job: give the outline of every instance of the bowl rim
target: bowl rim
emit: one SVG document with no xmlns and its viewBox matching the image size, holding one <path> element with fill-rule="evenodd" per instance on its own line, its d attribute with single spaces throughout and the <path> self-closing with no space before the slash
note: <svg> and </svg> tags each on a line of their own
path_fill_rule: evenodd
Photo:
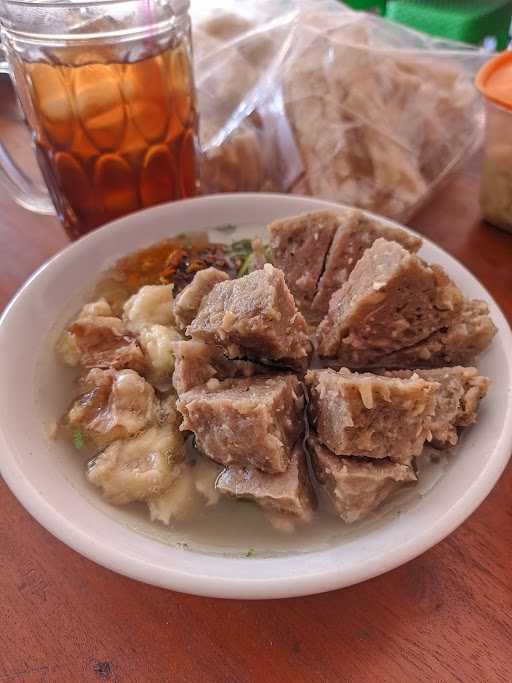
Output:
<svg viewBox="0 0 512 683">
<path fill-rule="evenodd" d="M 512 448 L 512 393 L 509 386 L 505 424 L 492 454 L 478 476 L 459 499 L 433 525 L 392 552 L 384 551 L 353 568 L 332 568 L 313 574 L 273 578 L 196 576 L 174 567 L 162 567 L 92 537 L 71 521 L 45 498 L 30 481 L 25 478 L 21 467 L 10 451 L 6 436 L 8 427 L 0 422 L 0 473 L 11 491 L 23 506 L 38 522 L 61 541 L 89 559 L 111 570 L 134 579 L 161 587 L 202 596 L 253 599 L 289 597 L 314 594 L 352 585 L 391 570 L 415 558 L 445 538 L 469 517 L 490 493 L 503 471 L 510 457 Z M 8 304 L 0 317 L 0 341 L 11 316 L 21 306 L 42 274 L 74 253 L 101 241 L 105 231 L 122 231 L 124 221 L 144 213 L 165 211 L 166 207 L 193 202 L 211 203 L 286 198 L 288 203 L 310 201 L 318 207 L 334 210 L 342 204 L 303 196 L 266 193 L 237 193 L 205 196 L 157 206 L 114 221 L 70 244 L 39 267 L 22 286 Z M 423 235 L 419 235 L 425 243 L 440 249 L 459 265 L 469 277 L 477 281 L 496 308 L 498 328 L 507 335 L 503 345 L 508 362 L 512 368 L 512 332 L 503 312 L 482 283 L 457 259 Z M 267 558 L 251 558 L 251 565 L 269 561 Z M 401 226 L 398 222 L 385 218 L 390 225 Z M 408 232 L 419 234 L 407 227 Z M 230 560 L 244 562 L 235 557 Z"/>
</svg>

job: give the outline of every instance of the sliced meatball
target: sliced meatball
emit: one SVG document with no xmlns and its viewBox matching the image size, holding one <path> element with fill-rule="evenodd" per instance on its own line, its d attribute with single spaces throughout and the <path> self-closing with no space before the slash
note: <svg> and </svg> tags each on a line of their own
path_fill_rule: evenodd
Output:
<svg viewBox="0 0 512 683">
<path fill-rule="evenodd" d="M 437 368 L 449 365 L 465 365 L 474 363 L 480 354 L 488 348 L 497 332 L 497 328 L 490 317 L 487 304 L 480 300 L 465 300 L 461 314 L 445 327 L 435 332 L 427 338 L 412 346 L 373 359 L 371 363 L 372 367 L 401 368 Z"/>
<path fill-rule="evenodd" d="M 318 322 L 327 314 L 331 297 L 346 281 L 365 251 L 380 237 L 398 243 L 409 252 L 414 253 L 421 247 L 421 240 L 400 228 L 391 227 L 385 222 L 380 219 L 372 217 L 357 209 L 351 208 L 339 213 L 340 223 L 331 245 L 325 261 L 325 268 L 319 280 L 312 306 L 313 319 Z"/>
<path fill-rule="evenodd" d="M 247 377 L 268 372 L 268 368 L 250 361 L 228 359 L 219 347 L 208 345 L 203 342 L 194 340 L 187 340 L 174 343 L 173 348 L 175 356 L 175 367 L 173 377 L 173 385 L 179 395 L 199 385 L 205 384 L 212 378 L 220 380 L 238 377 Z"/>
<path fill-rule="evenodd" d="M 440 385 L 435 381 L 427 381 L 412 373 L 407 378 L 385 377 L 369 373 L 354 373 L 345 368 L 336 373 L 333 369 L 309 370 L 305 379 L 309 394 L 309 416 L 320 440 L 337 455 L 349 455 L 386 458 L 407 464 L 411 458 L 420 454 L 426 440 L 430 437 L 431 423 L 435 408 L 435 397 Z"/>
<path fill-rule="evenodd" d="M 406 379 L 417 376 L 429 382 L 437 382 L 439 387 L 434 396 L 434 413 L 430 424 L 431 437 L 430 441 L 433 446 L 441 449 L 456 445 L 459 439 L 459 430 L 463 427 L 476 422 L 480 401 L 485 397 L 491 381 L 486 377 L 480 376 L 476 368 L 456 366 L 426 370 L 419 369 L 409 370 L 387 371 L 385 375 Z"/>
<path fill-rule="evenodd" d="M 406 484 L 416 483 L 417 478 L 412 467 L 387 460 L 367 461 L 354 457 L 338 457 L 328 449 L 312 434 L 308 439 L 308 443 L 316 476 L 328 495 L 337 514 L 347 523 L 352 523 L 365 518 L 393 493 Z"/>
<path fill-rule="evenodd" d="M 184 419 L 180 430 L 188 430 L 194 433 L 198 448 L 207 456 L 218 463 L 226 465 L 236 464 L 251 466 L 272 473 L 283 472 L 287 469 L 292 448 L 304 429 L 303 415 L 304 399 L 301 385 L 294 375 L 281 375 L 263 376 L 246 379 L 210 380 L 207 384 L 190 390 L 180 395 L 177 406 Z"/>
<path fill-rule="evenodd" d="M 402 229 L 390 227 L 388 223 L 354 208 L 340 207 L 336 212 L 320 211 L 274 221 L 267 227 L 270 233 L 275 265 L 284 271 L 287 283 L 294 296 L 301 311 L 309 322 L 318 323 L 327 313 L 331 296 L 343 285 L 366 249 L 380 237 L 398 242 L 408 251 L 415 252 L 421 247 L 421 240 Z"/>
<path fill-rule="evenodd" d="M 260 362 L 270 362 L 305 370 L 312 351 L 305 320 L 297 308 L 293 297 L 285 282 L 283 272 L 266 263 L 264 267 L 236 280 L 230 280 L 216 284 L 203 300 L 196 316 L 185 332 L 194 339 L 222 347 L 228 358 L 246 358 Z"/>
<path fill-rule="evenodd" d="M 320 356 L 335 358 L 339 364 L 352 368 L 373 366 L 375 360 L 426 339 L 431 334 L 457 319 L 463 307 L 463 297 L 459 289 L 439 266 L 429 266 L 403 248 L 398 243 L 379 238 L 367 249 L 342 287 L 331 298 L 328 314 L 318 328 L 318 345 Z"/>
<path fill-rule="evenodd" d="M 237 498 L 250 500 L 256 503 L 264 509 L 274 513 L 281 513 L 285 515 L 285 520 L 289 515 L 293 520 L 306 523 L 311 521 L 313 511 L 316 505 L 314 493 L 308 476 L 305 455 L 301 444 L 297 444 L 292 452 L 287 470 L 280 474 L 272 474 L 260 471 L 252 467 L 232 465 L 226 468 L 217 479 L 217 487 L 221 493 Z"/>
<path fill-rule="evenodd" d="M 183 332 L 195 317 L 201 305 L 203 299 L 215 285 L 229 279 L 229 276 L 224 272 L 212 267 L 196 272 L 193 281 L 183 289 L 174 302 L 173 311 L 177 327 Z"/>
<path fill-rule="evenodd" d="M 268 227 L 273 255 L 274 264 L 284 272 L 287 284 L 301 310 L 308 320 L 312 315 L 312 304 L 319 280 L 325 267 L 325 263 L 333 238 L 343 217 L 330 211 L 320 211 L 277 220 L 271 223 Z"/>
</svg>

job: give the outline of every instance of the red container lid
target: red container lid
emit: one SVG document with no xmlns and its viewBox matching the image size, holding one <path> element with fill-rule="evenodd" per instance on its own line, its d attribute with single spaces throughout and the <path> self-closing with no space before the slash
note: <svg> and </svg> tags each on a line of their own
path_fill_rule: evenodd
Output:
<svg viewBox="0 0 512 683">
<path fill-rule="evenodd" d="M 503 107 L 512 111 L 512 52 L 506 51 L 494 57 L 483 66 L 478 73 L 475 82 L 476 86 L 483 95 L 489 100 Z"/>
</svg>

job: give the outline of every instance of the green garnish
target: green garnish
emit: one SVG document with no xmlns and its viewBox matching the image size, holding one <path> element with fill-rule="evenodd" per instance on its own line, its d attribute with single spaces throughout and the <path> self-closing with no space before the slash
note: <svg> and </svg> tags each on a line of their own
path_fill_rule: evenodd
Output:
<svg viewBox="0 0 512 683">
<path fill-rule="evenodd" d="M 238 277 L 241 277 L 247 273 L 249 269 L 253 254 L 252 255 L 252 252 L 246 256 L 240 268 L 237 273 Z"/>
<path fill-rule="evenodd" d="M 81 429 L 78 429 L 73 432 L 72 438 L 74 447 L 78 450 L 82 449 L 85 446 L 84 439 Z"/>
<path fill-rule="evenodd" d="M 237 277 L 241 277 L 245 275 L 252 269 L 259 266 L 263 260 L 272 263 L 272 251 L 270 245 L 266 244 L 257 246 L 253 249 L 253 242 L 248 238 L 235 241 L 230 246 L 230 255 L 233 259 L 237 268 Z"/>
<path fill-rule="evenodd" d="M 253 252 L 251 239 L 242 239 L 234 242 L 230 245 L 229 252 L 231 257 L 235 263 L 237 277 L 241 277 L 247 273 L 250 266 L 250 263 Z"/>
<path fill-rule="evenodd" d="M 255 549 L 254 548 L 250 548 L 245 555 L 247 557 L 253 557 L 256 553 Z"/>
<path fill-rule="evenodd" d="M 230 246 L 230 250 L 233 256 L 244 258 L 252 253 L 252 242 L 249 238 L 245 238 L 233 242 Z"/>
</svg>

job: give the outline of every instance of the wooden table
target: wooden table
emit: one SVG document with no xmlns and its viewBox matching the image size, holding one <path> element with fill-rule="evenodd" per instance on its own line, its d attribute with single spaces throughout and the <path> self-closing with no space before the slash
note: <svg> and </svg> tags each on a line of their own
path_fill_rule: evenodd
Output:
<svg viewBox="0 0 512 683">
<path fill-rule="evenodd" d="M 512 681 L 512 471 L 510 467 L 486 501 L 460 529 L 421 557 L 396 570 L 358 586 L 318 596 L 278 601 L 243 602 L 198 598 L 147 586 L 117 575 L 86 560 L 51 536 L 25 512 L 4 484 L 0 482 L 0 683 L 74 682 L 107 680 L 138 683 L 185 682 L 195 683 L 302 682 L 465 682 L 491 683 Z M 455 255 L 482 280 L 512 320 L 512 237 L 480 223 L 478 208 L 478 166 L 474 161 L 448 183 L 410 224 Z M 0 196 L 0 309 L 35 268 L 67 243 L 65 236 L 55 219 L 37 217 L 16 206 L 3 192 Z"/>
</svg>

